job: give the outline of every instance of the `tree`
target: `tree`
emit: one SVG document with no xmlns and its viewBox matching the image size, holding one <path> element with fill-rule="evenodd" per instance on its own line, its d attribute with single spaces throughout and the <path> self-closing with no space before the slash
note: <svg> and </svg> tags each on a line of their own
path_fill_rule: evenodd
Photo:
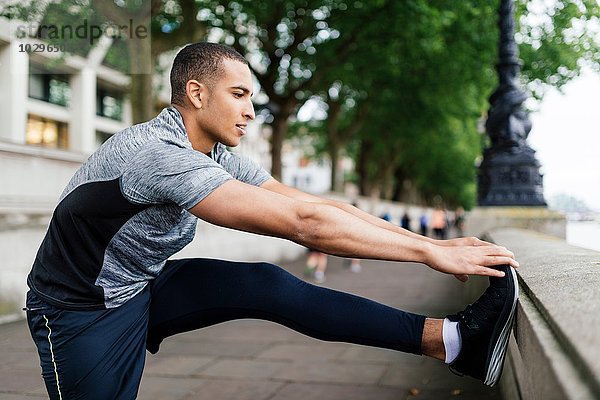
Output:
<svg viewBox="0 0 600 400">
<path fill-rule="evenodd" d="M 520 57 L 523 61 L 522 76 L 528 88 L 538 100 L 542 98 L 546 88 L 552 86 L 560 89 L 571 80 L 579 75 L 582 66 L 586 66 L 600 73 L 600 6 L 597 0 L 564 0 L 553 2 L 534 2 L 519 0 L 516 5 L 518 27 L 515 39 L 519 45 Z"/>
<path fill-rule="evenodd" d="M 497 34 L 496 26 L 498 2 L 408 0 L 401 2 L 390 0 L 355 1 L 343 0 L 230 0 L 152 0 L 152 58 L 185 43 L 205 38 L 230 44 L 249 59 L 251 68 L 268 100 L 257 105 L 273 128 L 272 146 L 273 176 L 281 177 L 281 147 L 298 109 L 307 99 L 318 97 L 327 106 L 328 119 L 320 123 L 311 122 L 309 132 L 317 137 L 332 161 L 332 187 L 337 188 L 336 165 L 340 153 L 354 156 L 362 194 L 377 192 L 388 198 L 400 198 L 406 182 L 418 190 L 427 201 L 441 195 L 449 205 L 460 204 L 467 206 L 474 204 L 474 162 L 484 144 L 476 128 L 477 122 L 489 107 L 486 98 L 496 86 Z M 579 74 L 583 64 L 600 71 L 600 37 L 592 28 L 599 25 L 600 7 L 596 0 L 558 0 L 552 3 L 517 0 L 519 28 L 516 37 L 523 61 L 523 80 L 538 98 L 542 97 L 545 85 L 560 87 Z M 149 83 L 133 84 L 132 98 L 144 99 L 136 109 L 148 109 Z M 110 2 L 100 6 L 107 15 L 124 9 L 128 3 L 116 5 Z M 128 58 L 133 62 L 132 54 L 139 49 L 130 49 Z"/>
<path fill-rule="evenodd" d="M 480 137 L 475 129 L 477 121 L 489 106 L 485 98 L 497 84 L 493 66 L 496 60 L 497 36 L 495 29 L 489 29 L 497 20 L 495 4 L 474 5 L 469 2 L 438 2 L 433 5 L 412 0 L 390 14 L 395 20 L 407 21 L 400 30 L 389 29 L 385 32 L 391 38 L 388 51 L 370 41 L 370 48 L 377 48 L 377 54 L 389 54 L 389 60 L 377 72 L 383 85 L 373 81 L 368 91 L 371 112 L 361 131 L 361 148 L 356 160 L 362 194 L 368 194 L 374 189 L 388 197 L 395 191 L 389 186 L 402 187 L 402 180 L 411 180 L 428 199 L 440 194 L 449 205 L 461 204 L 468 207 L 474 205 L 474 162 L 480 151 Z M 598 21 L 598 5 L 593 2 L 565 2 L 558 4 L 541 34 L 530 27 L 521 27 L 521 43 L 525 79 L 533 79 L 532 89 L 543 89 L 543 84 L 560 85 L 577 75 L 583 62 L 598 70 L 599 45 L 597 37 L 583 27 L 586 21 Z M 394 27 L 393 21 L 382 15 L 378 21 L 381 26 Z M 402 126 L 392 126 L 385 121 L 401 121 Z M 538 41 L 533 41 L 526 35 L 535 35 Z M 521 11 L 526 13 L 531 11 L 522 7 Z M 359 75 L 363 77 L 368 71 L 362 71 Z M 403 47 L 399 42 L 412 44 Z M 521 17 L 524 24 L 528 19 Z"/>
<path fill-rule="evenodd" d="M 126 25 L 131 18 L 141 19 L 151 27 L 151 40 L 127 40 L 127 53 L 129 69 L 148 55 L 150 64 L 147 73 L 132 73 L 129 93 L 132 106 L 132 118 L 134 123 L 144 122 L 155 116 L 153 85 L 153 75 L 158 58 L 162 54 L 189 43 L 199 41 L 206 37 L 207 27 L 195 18 L 201 10 L 199 3 L 194 0 L 154 0 L 141 2 L 129 0 L 123 3 L 97 1 L 92 2 L 93 8 L 97 10 L 102 17 L 121 25 Z M 140 15 L 141 9 L 145 13 Z"/>
<path fill-rule="evenodd" d="M 473 162 L 479 148 L 475 123 L 485 106 L 485 94 L 478 89 L 493 82 L 491 69 L 493 53 L 485 48 L 490 38 L 480 34 L 485 28 L 486 21 L 480 18 L 483 12 L 494 13 L 490 6 L 487 11 L 462 2 L 431 5 L 426 2 L 412 1 L 409 6 L 400 5 L 379 22 L 384 26 L 395 26 L 394 21 L 400 21 L 396 29 L 385 32 L 393 40 L 369 42 L 373 52 L 371 60 L 377 61 L 358 73 L 368 82 L 369 117 L 361 130 L 361 148 L 356 160 L 361 192 L 368 195 L 374 190 L 389 198 L 399 195 L 396 189 L 408 180 L 421 186 L 421 192 L 432 187 L 441 187 L 440 156 L 432 157 L 436 146 L 442 146 L 440 150 L 456 156 L 455 162 L 473 168 Z M 463 135 L 469 144 L 470 151 L 449 152 L 455 142 L 439 140 L 450 137 L 460 139 Z M 459 125 L 451 121 L 464 120 L 474 123 Z M 422 182 L 428 182 L 432 186 L 425 188 Z M 456 96 L 461 91 L 469 96 Z M 457 146 L 464 141 L 457 139 Z M 380 37 L 374 31 L 372 37 Z M 474 175 L 472 170 L 470 183 Z"/>
<path fill-rule="evenodd" d="M 337 68 L 339 64 L 351 59 L 351 50 L 357 46 L 356 37 L 362 28 L 363 22 L 378 15 L 381 10 L 381 1 L 364 3 L 339 0 L 257 0 L 253 1 L 203 1 L 202 5 L 207 9 L 201 13 L 201 20 L 210 26 L 221 42 L 231 45 L 250 60 L 250 66 L 260 85 L 261 89 L 268 97 L 268 103 L 263 107 L 269 112 L 273 132 L 271 140 L 272 164 L 272 175 L 281 178 L 281 148 L 289 127 L 289 120 L 322 83 L 323 77 L 328 70 Z"/>
</svg>

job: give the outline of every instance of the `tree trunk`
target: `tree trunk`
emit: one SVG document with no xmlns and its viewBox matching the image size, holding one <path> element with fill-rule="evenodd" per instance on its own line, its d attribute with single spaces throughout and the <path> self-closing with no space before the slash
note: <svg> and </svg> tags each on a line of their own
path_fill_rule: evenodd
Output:
<svg viewBox="0 0 600 400">
<path fill-rule="evenodd" d="M 340 147 L 341 147 L 338 141 L 331 141 L 328 150 L 331 162 L 331 190 L 338 192 L 342 192 L 342 180 L 338 176 L 338 166 Z"/>
<path fill-rule="evenodd" d="M 142 70 L 130 74 L 131 79 L 129 92 L 132 111 L 132 120 L 133 124 L 144 122 L 149 120 L 155 116 L 155 112 L 153 102 L 152 83 L 152 72 L 154 69 L 154 65 L 149 65 L 147 70 Z M 150 53 L 150 40 L 128 40 L 128 47 L 130 55 L 130 62 L 134 63 L 144 59 L 147 63 Z M 154 60 L 150 60 L 152 63 Z M 133 70 L 133 67 L 129 67 Z"/>
<path fill-rule="evenodd" d="M 147 121 L 155 116 L 152 93 L 148 88 L 152 86 L 152 75 L 146 74 L 135 74 L 131 75 L 130 92 L 129 90 L 132 112 L 132 123 L 135 124 Z"/>
<path fill-rule="evenodd" d="M 328 151 L 331 162 L 331 177 L 330 188 L 334 191 L 341 191 L 341 185 L 338 179 L 338 168 L 339 152 L 342 145 L 342 141 L 340 135 L 339 123 L 341 115 L 341 101 L 332 99 L 328 94 L 327 98 L 328 112 L 328 116 L 326 122 L 326 131 L 328 142 Z"/>
<path fill-rule="evenodd" d="M 381 188 L 380 192 L 383 199 L 387 200 L 391 200 L 393 195 L 394 183 L 394 172 L 395 168 L 393 163 L 391 162 L 381 167 Z"/>
<path fill-rule="evenodd" d="M 271 175 L 280 182 L 282 178 L 282 148 L 284 139 L 287 133 L 289 123 L 288 120 L 289 114 L 285 113 L 280 113 L 274 116 L 274 120 L 272 124 L 271 151 L 272 160 Z"/>
<path fill-rule="evenodd" d="M 392 200 L 398 202 L 405 202 L 406 198 L 405 187 L 404 182 L 408 179 L 403 168 L 398 166 L 394 174 L 394 191 L 393 195 Z"/>
<path fill-rule="evenodd" d="M 359 152 L 358 162 L 356 168 L 358 176 L 358 181 L 359 191 L 360 195 L 365 196 L 370 196 L 372 186 L 369 180 L 369 164 L 371 156 L 373 144 L 369 141 L 364 139 L 361 142 L 361 146 Z"/>
<path fill-rule="evenodd" d="M 153 105 L 152 82 L 152 78 L 154 70 L 154 61 L 151 50 L 151 40 L 150 36 L 140 37 L 135 36 L 127 39 L 127 44 L 129 56 L 130 86 L 129 94 L 131 103 L 132 113 L 132 123 L 137 123 L 144 122 L 152 118 L 155 114 Z M 151 17 L 150 9 L 146 9 L 140 2 L 137 9 L 129 11 L 125 8 L 119 6 L 113 2 L 94 2 L 93 5 L 102 17 L 119 25 L 128 25 L 130 21 L 134 21 L 141 26 L 150 27 Z"/>
<path fill-rule="evenodd" d="M 274 121 L 273 119 L 272 126 L 273 130 L 271 140 L 271 150 L 272 160 L 271 175 L 276 179 L 281 181 L 282 177 L 282 151 L 283 143 L 287 135 L 289 124 L 289 118 L 297 104 L 297 101 L 293 98 L 285 100 L 285 104 L 277 104 L 279 111 L 273 113 Z"/>
</svg>

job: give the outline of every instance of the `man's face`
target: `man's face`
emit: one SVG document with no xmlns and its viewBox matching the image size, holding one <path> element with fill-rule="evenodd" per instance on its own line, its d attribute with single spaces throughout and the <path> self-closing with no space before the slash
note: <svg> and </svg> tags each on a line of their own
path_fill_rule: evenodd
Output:
<svg viewBox="0 0 600 400">
<path fill-rule="evenodd" d="M 254 109 L 251 101 L 252 89 L 252 78 L 250 70 L 247 65 L 238 61 L 224 59 L 222 65 L 223 71 L 212 87 L 208 89 L 208 95 L 204 99 L 202 108 L 198 112 L 198 123 L 201 135 L 210 142 L 219 142 L 231 147 L 239 145 L 241 137 L 245 134 L 248 121 L 255 118 Z"/>
</svg>

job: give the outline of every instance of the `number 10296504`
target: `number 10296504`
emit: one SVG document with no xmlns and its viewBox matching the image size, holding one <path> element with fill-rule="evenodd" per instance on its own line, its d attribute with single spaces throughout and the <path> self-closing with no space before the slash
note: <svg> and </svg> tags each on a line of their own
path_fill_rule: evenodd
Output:
<svg viewBox="0 0 600 400">
<path fill-rule="evenodd" d="M 46 53 L 44 52 L 53 53 L 65 52 L 65 46 L 57 44 L 48 44 L 40 43 L 28 44 L 30 43 L 24 44 L 22 43 L 18 45 L 19 52 L 34 53 Z"/>
</svg>

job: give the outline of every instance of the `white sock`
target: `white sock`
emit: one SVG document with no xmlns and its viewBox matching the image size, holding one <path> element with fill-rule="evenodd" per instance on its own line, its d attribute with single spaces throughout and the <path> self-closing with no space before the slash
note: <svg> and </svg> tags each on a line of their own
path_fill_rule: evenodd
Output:
<svg viewBox="0 0 600 400">
<path fill-rule="evenodd" d="M 456 359 L 459 354 L 461 349 L 462 343 L 458 326 L 458 322 L 453 322 L 445 318 L 443 322 L 443 328 L 442 333 L 446 356 L 445 359 L 445 363 L 450 364 Z"/>
</svg>

